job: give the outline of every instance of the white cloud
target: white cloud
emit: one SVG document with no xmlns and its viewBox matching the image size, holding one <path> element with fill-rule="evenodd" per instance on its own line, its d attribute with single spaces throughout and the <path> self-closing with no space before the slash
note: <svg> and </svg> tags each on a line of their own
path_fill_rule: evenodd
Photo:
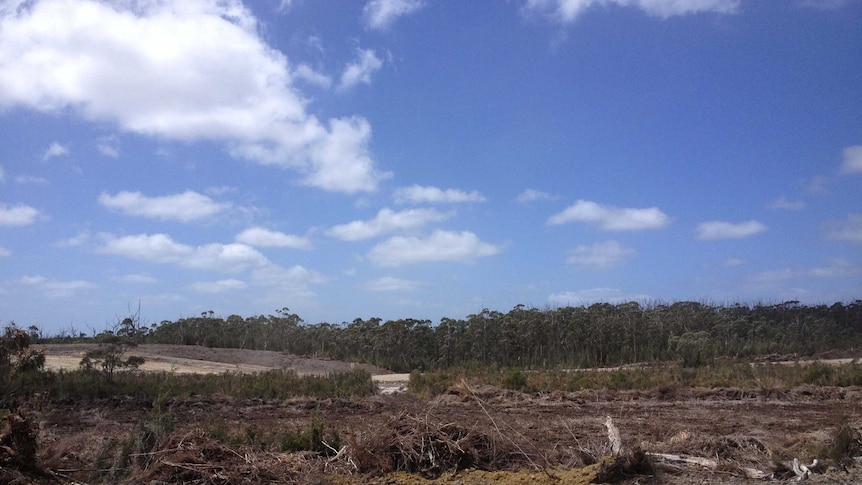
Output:
<svg viewBox="0 0 862 485">
<path fill-rule="evenodd" d="M 329 280 L 323 275 L 318 272 L 308 269 L 300 265 L 296 265 L 290 268 L 286 268 L 273 264 L 269 264 L 252 271 L 252 282 L 258 285 L 275 287 L 285 285 L 303 285 L 311 283 L 324 283 Z"/>
<path fill-rule="evenodd" d="M 383 66 L 383 61 L 377 57 L 374 51 L 370 49 L 360 49 L 357 54 L 357 59 L 346 66 L 341 76 L 339 86 L 339 90 L 347 90 L 360 83 L 371 85 L 371 75 Z"/>
<path fill-rule="evenodd" d="M 521 193 L 517 196 L 516 201 L 522 203 L 527 203 L 535 201 L 552 200 L 556 199 L 556 196 L 548 193 L 532 189 L 526 189 Z"/>
<path fill-rule="evenodd" d="M 247 288 L 247 284 L 242 281 L 234 279 L 225 279 L 223 280 L 204 282 L 197 282 L 189 285 L 188 288 L 192 291 L 198 293 L 213 294 L 239 291 Z"/>
<path fill-rule="evenodd" d="M 571 23 L 581 14 L 591 7 L 611 5 L 623 7 L 633 6 L 640 9 L 649 15 L 665 19 L 674 16 L 709 12 L 729 14 L 738 12 L 740 0 L 527 0 L 524 8 L 526 13 L 543 15 L 556 22 L 563 23 Z"/>
<path fill-rule="evenodd" d="M 231 207 L 230 203 L 217 203 L 208 197 L 193 191 L 188 191 L 175 195 L 155 197 L 148 197 L 138 192 L 123 191 L 113 196 L 103 192 L 99 198 L 99 203 L 107 208 L 117 210 L 127 215 L 137 216 L 161 220 L 172 220 L 182 222 L 188 222 L 212 216 Z"/>
<path fill-rule="evenodd" d="M 474 233 L 468 231 L 456 232 L 436 230 L 427 238 L 395 236 L 375 246 L 368 254 L 369 259 L 377 264 L 384 266 L 398 266 L 406 264 L 425 262 L 460 262 L 469 263 L 480 257 L 492 256 L 499 253 L 501 249 L 494 245 L 482 242 Z"/>
<path fill-rule="evenodd" d="M 782 196 L 769 203 L 769 208 L 773 209 L 792 210 L 799 210 L 803 209 L 806 205 L 804 201 L 794 201 L 790 200 L 783 196 Z"/>
<path fill-rule="evenodd" d="M 175 242 L 167 234 L 139 235 L 117 237 L 110 234 L 102 234 L 103 245 L 99 248 L 99 252 L 127 257 L 159 264 L 169 264 L 190 269 L 224 272 L 239 272 L 251 267 L 261 267 L 270 264 L 266 257 L 250 246 L 236 243 L 230 244 L 211 243 L 195 247 Z"/>
<path fill-rule="evenodd" d="M 0 257 L 7 257 L 11 255 L 12 254 L 11 251 L 1 246 L 0 247 Z"/>
<path fill-rule="evenodd" d="M 29 175 L 20 175 L 15 177 L 15 183 L 22 185 L 46 185 L 50 182 L 46 179 L 41 177 Z"/>
<path fill-rule="evenodd" d="M 316 271 L 310 270 L 300 265 L 287 268 L 272 264 L 251 271 L 251 284 L 267 288 L 269 292 L 266 301 L 281 304 L 288 299 L 297 299 L 310 300 L 317 297 L 309 285 L 326 283 L 328 278 Z"/>
<path fill-rule="evenodd" d="M 171 140 L 211 140 L 225 142 L 233 155 L 298 171 L 306 184 L 327 190 L 346 192 L 372 191 L 386 174 L 377 173 L 367 152 L 371 132 L 364 118 L 331 119 L 324 123 L 305 110 L 308 102 L 295 87 L 286 56 L 267 45 L 257 31 L 257 20 L 238 0 L 207 0 L 122 2 L 43 0 L 0 11 L 0 86 L 0 107 L 19 106 L 45 112 L 70 112 L 97 123 L 115 123 L 124 131 Z M 361 68 L 356 74 L 355 81 L 363 79 Z"/>
<path fill-rule="evenodd" d="M 833 10 L 842 8 L 858 0 L 799 0 L 797 2 L 800 6 L 822 10 Z"/>
<path fill-rule="evenodd" d="M 862 173 L 862 145 L 858 145 L 854 146 L 848 146 L 842 151 L 843 159 L 840 171 L 841 174 L 845 174 Z"/>
<path fill-rule="evenodd" d="M 634 249 L 626 247 L 614 240 L 596 243 L 589 246 L 583 245 L 579 245 L 567 253 L 566 263 L 579 266 L 601 269 L 610 267 L 636 254 Z"/>
<path fill-rule="evenodd" d="M 120 142 L 118 137 L 112 134 L 112 135 L 99 137 L 96 142 L 96 146 L 99 152 L 106 156 L 113 158 L 117 158 L 120 153 Z"/>
<path fill-rule="evenodd" d="M 31 287 L 45 296 L 51 298 L 66 298 L 71 297 L 81 292 L 97 288 L 95 284 L 81 280 L 62 281 L 55 279 L 49 279 L 38 275 L 36 276 L 25 276 L 20 279 L 20 284 Z"/>
<path fill-rule="evenodd" d="M 805 184 L 804 189 L 807 193 L 812 195 L 825 193 L 828 191 L 831 180 L 828 176 L 819 175 L 812 177 L 812 179 Z"/>
<path fill-rule="evenodd" d="M 756 220 L 752 220 L 740 223 L 733 223 L 721 221 L 713 221 L 701 223 L 697 226 L 696 235 L 697 239 L 702 240 L 739 239 L 752 236 L 765 231 L 768 227 Z"/>
<path fill-rule="evenodd" d="M 766 271 L 754 274 L 749 278 L 752 282 L 769 285 L 795 280 L 807 280 L 812 278 L 831 279 L 851 278 L 862 274 L 862 264 L 852 262 L 844 258 L 835 258 L 828 261 L 826 265 L 806 269 L 802 268 L 785 268 L 774 270 Z"/>
<path fill-rule="evenodd" d="M 395 202 L 400 204 L 409 203 L 415 204 L 428 203 L 455 203 L 478 202 L 483 202 L 487 199 L 477 191 L 466 192 L 458 189 L 448 189 L 444 190 L 433 186 L 427 186 L 414 185 L 397 189 L 394 193 L 394 198 Z"/>
<path fill-rule="evenodd" d="M 410 209 L 398 212 L 385 208 L 379 211 L 375 218 L 367 221 L 355 221 L 345 224 L 333 226 L 327 233 L 332 236 L 345 241 L 356 241 L 368 239 L 384 234 L 402 230 L 408 230 L 420 228 L 430 222 L 438 222 L 448 219 L 453 214 L 440 212 L 434 209 Z"/>
<path fill-rule="evenodd" d="M 261 227 L 252 227 L 245 230 L 236 236 L 235 240 L 240 243 L 258 247 L 287 247 L 297 249 L 310 249 L 312 246 L 308 239 L 300 236 L 291 235 L 276 231 L 272 231 Z"/>
<path fill-rule="evenodd" d="M 826 221 L 823 226 L 824 231 L 827 238 L 833 240 L 849 241 L 855 243 L 862 243 L 862 214 L 851 213 L 845 220 L 838 220 Z"/>
<path fill-rule="evenodd" d="M 669 217 L 656 207 L 639 209 L 631 208 L 620 208 L 603 205 L 591 201 L 579 200 L 561 212 L 549 217 L 546 224 L 557 225 L 572 222 L 583 222 L 596 224 L 600 229 L 608 231 L 626 231 L 664 228 L 671 222 Z"/>
<path fill-rule="evenodd" d="M 36 209 L 30 206 L 21 204 L 14 206 L 8 207 L 4 204 L 0 203 L 0 227 L 5 226 L 23 226 L 33 224 L 41 213 Z"/>
<path fill-rule="evenodd" d="M 62 248 L 77 247 L 82 246 L 87 243 L 91 240 L 92 235 L 89 231 L 85 230 L 80 232 L 76 235 L 66 239 L 61 240 L 56 243 L 57 246 Z"/>
<path fill-rule="evenodd" d="M 611 288 L 595 288 L 575 291 L 568 291 L 550 294 L 548 298 L 549 303 L 561 306 L 575 305 L 576 306 L 594 303 L 620 303 L 632 301 L 643 301 L 651 299 L 646 295 L 633 295 L 624 293 L 622 290 Z"/>
<path fill-rule="evenodd" d="M 366 290 L 376 292 L 407 292 L 414 291 L 420 288 L 422 283 L 418 281 L 402 279 L 388 276 L 366 282 L 363 286 Z"/>
<path fill-rule="evenodd" d="M 43 156 L 43 161 L 46 161 L 51 158 L 61 156 L 68 155 L 69 151 L 66 147 L 54 141 L 48 148 Z M 0 79 L 2 79 L 2 70 L 0 70 Z M 2 64 L 0 64 L 0 69 L 2 69 Z M 2 96 L 2 92 L 0 92 L 0 96 Z M 1 98 L 0 102 L 2 102 Z"/>
<path fill-rule="evenodd" d="M 136 273 L 134 274 L 129 274 L 118 277 L 117 280 L 123 283 L 136 284 L 151 284 L 159 282 L 157 279 L 147 273 Z"/>
<path fill-rule="evenodd" d="M 731 258 L 724 260 L 721 264 L 722 267 L 733 267 L 740 266 L 746 263 L 746 261 L 742 259 L 736 258 Z"/>
<path fill-rule="evenodd" d="M 332 79 L 326 75 L 318 72 L 308 65 L 303 63 L 298 65 L 294 71 L 294 75 L 299 79 L 303 80 L 310 84 L 321 87 L 326 88 L 330 87 L 332 83 Z"/>
<path fill-rule="evenodd" d="M 381 30 L 385 29 L 393 23 L 397 19 L 402 16 L 410 14 L 422 8 L 424 4 L 422 0 L 370 0 L 365 6 L 362 13 L 366 23 L 366 28 Z"/>
<path fill-rule="evenodd" d="M 822 266 L 809 269 L 807 273 L 810 277 L 831 279 L 834 278 L 845 278 L 854 277 L 862 273 L 862 264 L 852 262 L 844 258 L 835 258 L 830 260 L 826 266 Z"/>
</svg>

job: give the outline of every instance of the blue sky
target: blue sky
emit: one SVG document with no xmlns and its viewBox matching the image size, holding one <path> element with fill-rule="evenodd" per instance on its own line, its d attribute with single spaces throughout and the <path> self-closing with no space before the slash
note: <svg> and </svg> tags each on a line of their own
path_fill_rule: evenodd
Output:
<svg viewBox="0 0 862 485">
<path fill-rule="evenodd" d="M 428 0 L 313 1 L 0 1 L 0 320 L 52 330 L 101 328 L 139 306 L 146 321 L 173 320 L 211 310 L 222 316 L 268 314 L 286 306 L 311 323 L 351 321 L 355 318 L 461 318 L 486 308 L 505 311 L 519 304 L 542 308 L 598 302 L 699 300 L 721 303 L 797 300 L 814 304 L 862 298 L 862 2 L 851 0 L 530 0 L 457 2 Z"/>
</svg>

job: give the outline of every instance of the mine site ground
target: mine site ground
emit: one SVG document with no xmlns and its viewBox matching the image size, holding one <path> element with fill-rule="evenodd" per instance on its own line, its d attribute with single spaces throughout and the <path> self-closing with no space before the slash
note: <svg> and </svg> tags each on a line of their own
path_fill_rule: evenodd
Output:
<svg viewBox="0 0 862 485">
<path fill-rule="evenodd" d="M 647 391 L 590 391 L 525 393 L 486 386 L 453 385 L 445 394 L 424 400 L 405 391 L 409 376 L 362 364 L 288 355 L 276 352 L 165 345 L 141 345 L 130 353 L 146 359 L 142 370 L 181 373 L 253 372 L 276 368 L 291 368 L 299 374 L 323 374 L 359 368 L 367 369 L 383 391 L 371 397 L 343 399 L 239 399 L 222 396 L 194 396 L 162 404 L 174 421 L 159 450 L 141 458 L 146 464 L 118 483 L 289 483 L 310 484 L 337 483 L 590 483 L 603 457 L 611 453 L 606 418 L 611 417 L 621 436 L 624 451 L 640 449 L 651 455 L 652 470 L 642 474 L 616 477 L 624 483 L 723 484 L 757 483 L 767 479 L 796 480 L 796 475 L 788 469 L 795 458 L 806 465 L 817 459 L 824 463 L 841 427 L 862 430 L 862 387 L 736 388 L 678 388 L 670 386 Z M 69 483 L 83 483 L 104 465 L 106 449 L 141 426 L 142 417 L 152 415 L 153 403 L 127 397 L 81 402 L 45 402 L 35 405 L 40 431 L 39 461 Z M 280 430 L 305 430 L 317 419 L 341 440 L 332 447 L 350 451 L 323 457 L 311 452 L 290 453 L 250 444 Z M 374 450 L 405 454 L 405 450 L 414 450 L 413 462 L 422 464 L 414 473 L 358 473 L 356 461 L 374 462 Z M 45 352 L 47 369 L 75 369 L 84 353 L 93 347 L 86 343 L 36 346 Z M 862 462 L 851 459 L 849 466 L 820 470 L 809 477 L 809 483 L 862 483 Z M 447 456 L 446 445 L 464 448 L 475 464 L 455 472 L 435 473 L 435 458 Z M 247 436 L 243 443 L 218 438 L 213 430 Z M 671 455 L 705 460 L 706 465 L 658 458 Z M 766 478 L 747 478 L 745 470 L 763 472 Z M 421 475 L 438 477 L 430 482 Z"/>
</svg>

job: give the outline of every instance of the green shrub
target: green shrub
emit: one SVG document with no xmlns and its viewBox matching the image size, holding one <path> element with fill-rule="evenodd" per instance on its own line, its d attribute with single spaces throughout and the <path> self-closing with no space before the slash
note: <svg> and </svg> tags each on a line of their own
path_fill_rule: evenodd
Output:
<svg viewBox="0 0 862 485">
<path fill-rule="evenodd" d="M 519 391 L 524 391 L 527 387 L 527 376 L 521 369 L 511 369 L 503 375 L 502 384 L 502 388 Z"/>
<path fill-rule="evenodd" d="M 802 382 L 806 384 L 819 385 L 827 385 L 831 383 L 831 379 L 834 373 L 834 369 L 828 365 L 818 362 L 817 362 L 806 365 L 802 373 L 801 378 Z"/>
</svg>

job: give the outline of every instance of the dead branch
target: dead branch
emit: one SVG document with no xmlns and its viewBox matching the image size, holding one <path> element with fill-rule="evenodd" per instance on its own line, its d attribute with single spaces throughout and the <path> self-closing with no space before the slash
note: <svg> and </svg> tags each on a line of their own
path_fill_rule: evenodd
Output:
<svg viewBox="0 0 862 485">
<path fill-rule="evenodd" d="M 615 457 L 619 456 L 622 450 L 622 443 L 619 430 L 613 423 L 611 416 L 607 416 L 605 423 L 611 448 L 612 454 Z"/>
</svg>

